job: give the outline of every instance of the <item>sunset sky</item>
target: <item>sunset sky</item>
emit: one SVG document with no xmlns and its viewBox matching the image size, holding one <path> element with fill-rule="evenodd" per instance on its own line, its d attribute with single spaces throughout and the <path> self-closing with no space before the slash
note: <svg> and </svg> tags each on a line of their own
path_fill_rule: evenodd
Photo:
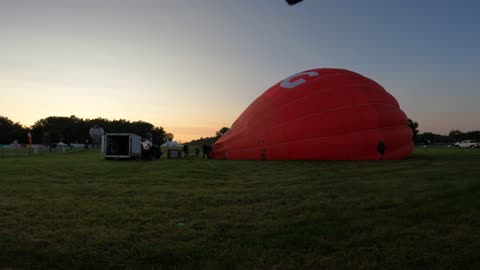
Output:
<svg viewBox="0 0 480 270">
<path fill-rule="evenodd" d="M 447 133 L 452 129 L 479 130 L 480 126 L 480 1 L 404 0 L 306 0 L 291 7 L 282 0 L 60 0 L 0 0 L 0 114 L 25 125 L 31 125 L 38 119 L 50 116 L 102 117 L 112 119 L 144 120 L 163 127 L 181 141 L 212 135 L 223 126 L 229 126 L 250 103 L 272 85 L 290 75 L 311 68 L 332 67 L 352 70 L 377 81 L 395 96 L 408 116 L 420 123 L 420 130 Z"/>
</svg>

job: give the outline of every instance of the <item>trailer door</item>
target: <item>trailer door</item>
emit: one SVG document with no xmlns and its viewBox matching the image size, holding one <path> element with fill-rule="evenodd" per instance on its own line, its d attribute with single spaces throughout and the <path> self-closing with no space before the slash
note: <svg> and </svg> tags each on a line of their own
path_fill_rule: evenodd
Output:
<svg viewBox="0 0 480 270">
<path fill-rule="evenodd" d="M 101 154 L 102 152 L 105 156 L 106 154 L 106 135 L 103 135 L 101 138 Z"/>
<path fill-rule="evenodd" d="M 141 138 L 140 136 L 132 135 L 131 136 L 131 157 L 141 157 Z"/>
</svg>

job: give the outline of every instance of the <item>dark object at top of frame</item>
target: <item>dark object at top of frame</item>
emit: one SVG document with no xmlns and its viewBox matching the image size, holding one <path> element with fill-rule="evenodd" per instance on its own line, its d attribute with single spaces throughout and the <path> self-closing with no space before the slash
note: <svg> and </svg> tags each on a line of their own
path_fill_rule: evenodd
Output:
<svg viewBox="0 0 480 270">
<path fill-rule="evenodd" d="M 286 0 L 286 1 L 289 5 L 293 5 L 298 3 L 302 1 L 303 0 Z"/>
</svg>

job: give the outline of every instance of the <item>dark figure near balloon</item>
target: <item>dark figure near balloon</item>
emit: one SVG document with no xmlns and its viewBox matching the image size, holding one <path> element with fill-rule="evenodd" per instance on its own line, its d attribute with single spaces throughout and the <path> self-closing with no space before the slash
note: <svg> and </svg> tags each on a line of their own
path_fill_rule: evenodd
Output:
<svg viewBox="0 0 480 270">
<path fill-rule="evenodd" d="M 379 142 L 377 146 L 377 150 L 381 157 L 380 156 L 380 160 L 383 160 L 384 159 L 385 149 L 386 151 L 386 146 L 383 140 L 379 141 Z"/>
<path fill-rule="evenodd" d="M 161 157 L 162 153 L 160 146 L 152 145 L 150 147 L 146 147 L 146 146 L 142 144 L 141 151 L 141 159 L 144 160 L 149 160 L 149 161 L 153 160 L 153 158 L 159 159 Z"/>
<path fill-rule="evenodd" d="M 303 0 L 286 0 L 286 2 L 290 5 L 294 5 L 302 1 Z"/>
</svg>

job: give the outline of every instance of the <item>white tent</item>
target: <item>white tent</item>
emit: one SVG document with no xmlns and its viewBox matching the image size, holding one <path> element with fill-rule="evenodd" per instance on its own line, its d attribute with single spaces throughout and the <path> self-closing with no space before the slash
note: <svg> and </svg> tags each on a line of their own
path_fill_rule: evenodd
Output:
<svg viewBox="0 0 480 270">
<path fill-rule="evenodd" d="M 69 146 L 61 141 L 58 143 L 57 142 L 57 147 L 66 147 Z"/>
<path fill-rule="evenodd" d="M 184 146 L 175 141 L 171 142 L 173 141 L 168 141 L 166 142 L 160 146 L 169 147 L 182 147 Z"/>
</svg>

